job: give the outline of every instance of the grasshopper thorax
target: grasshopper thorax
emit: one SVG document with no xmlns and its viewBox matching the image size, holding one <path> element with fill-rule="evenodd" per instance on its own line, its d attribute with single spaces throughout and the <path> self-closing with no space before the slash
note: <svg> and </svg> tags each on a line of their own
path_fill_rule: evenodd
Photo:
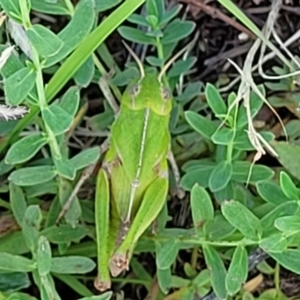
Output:
<svg viewBox="0 0 300 300">
<path fill-rule="evenodd" d="M 125 92 L 122 99 L 122 104 L 127 105 L 133 110 L 141 110 L 146 108 L 150 108 L 155 114 L 162 115 L 169 115 L 172 108 L 172 95 L 170 89 L 163 85 L 157 78 L 157 74 L 153 73 L 146 73 L 142 79 L 131 82 Z"/>
</svg>

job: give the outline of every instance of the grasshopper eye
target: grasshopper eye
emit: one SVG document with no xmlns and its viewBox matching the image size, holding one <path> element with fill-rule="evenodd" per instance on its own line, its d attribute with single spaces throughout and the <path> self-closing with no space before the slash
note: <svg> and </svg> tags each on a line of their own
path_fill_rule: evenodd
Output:
<svg viewBox="0 0 300 300">
<path fill-rule="evenodd" d="M 166 101 L 170 100 L 172 96 L 172 93 L 170 89 L 166 87 L 161 87 L 161 94 L 162 98 Z"/>
<path fill-rule="evenodd" d="M 131 97 L 134 97 L 138 95 L 140 91 L 140 85 L 138 84 L 134 84 L 130 86 L 129 89 L 129 93 Z"/>
</svg>

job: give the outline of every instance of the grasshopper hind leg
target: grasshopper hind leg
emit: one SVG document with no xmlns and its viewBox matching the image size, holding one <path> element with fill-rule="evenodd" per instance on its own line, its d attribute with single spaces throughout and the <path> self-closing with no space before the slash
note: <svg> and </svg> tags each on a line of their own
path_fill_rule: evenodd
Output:
<svg viewBox="0 0 300 300">
<path fill-rule="evenodd" d="M 113 256 L 110 261 L 110 269 L 113 276 L 117 276 L 124 270 L 128 270 L 130 258 L 132 255 L 135 245 L 140 237 L 147 229 L 155 219 L 161 210 L 165 202 L 167 196 L 168 190 L 168 181 L 167 176 L 162 176 L 154 180 L 148 188 L 145 194 L 142 202 L 132 223 L 124 240 Z M 165 173 L 167 174 L 167 170 Z"/>
</svg>

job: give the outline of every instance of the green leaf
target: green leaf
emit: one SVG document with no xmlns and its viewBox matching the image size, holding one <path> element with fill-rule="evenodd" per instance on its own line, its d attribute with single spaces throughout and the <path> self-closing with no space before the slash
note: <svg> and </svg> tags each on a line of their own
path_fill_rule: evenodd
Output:
<svg viewBox="0 0 300 300">
<path fill-rule="evenodd" d="M 193 221 L 195 229 L 201 228 L 207 220 L 213 220 L 214 216 L 214 210 L 211 198 L 204 188 L 197 185 L 197 184 L 192 188 L 191 195 L 191 208 Z"/>
<path fill-rule="evenodd" d="M 166 268 L 168 269 L 157 269 L 157 275 L 159 286 L 164 294 L 167 294 L 170 288 L 171 288 L 172 278 L 171 272 L 170 268 Z"/>
<path fill-rule="evenodd" d="M 270 181 L 264 180 L 259 182 L 258 182 L 256 186 L 258 194 L 266 201 L 273 204 L 278 205 L 290 200 L 282 191 L 282 189 L 276 184 Z"/>
<path fill-rule="evenodd" d="M 288 201 L 290 202 L 285 202 L 280 205 L 279 205 L 261 219 L 261 223 L 263 227 L 264 231 L 264 236 L 268 236 L 275 231 L 275 233 L 279 231 L 274 228 L 274 224 L 275 220 L 281 217 L 287 216 L 291 216 L 299 214 L 300 209 L 297 203 L 297 201 Z"/>
<path fill-rule="evenodd" d="M 13 273 L 0 273 L 0 288 L 1 292 L 7 292 L 12 293 L 10 292 L 28 288 L 32 285 L 31 284 L 29 277 L 27 273 L 15 272 Z M 16 300 L 21 300 L 23 299 L 17 298 L 9 298 L 7 299 Z M 27 298 L 27 300 L 33 300 L 33 298 Z"/>
<path fill-rule="evenodd" d="M 153 0 L 148 0 L 145 5 L 146 7 L 147 14 L 150 15 L 158 16 L 158 12 L 157 1 Z"/>
<path fill-rule="evenodd" d="M 193 284 L 199 288 L 205 286 L 205 285 L 209 286 L 210 284 L 210 273 L 208 269 L 204 269 L 198 273 L 194 278 L 193 280 Z M 192 271 L 194 271 L 193 268 Z"/>
<path fill-rule="evenodd" d="M 75 198 L 72 202 L 72 203 L 64 217 L 65 220 L 67 224 L 71 225 L 73 227 L 77 227 L 77 225 L 81 216 L 81 205 L 76 196 Z M 61 178 L 59 188 L 58 197 L 59 195 L 59 201 L 62 208 L 63 206 L 69 198 L 71 194 L 73 191 L 73 187 L 70 181 L 63 178 Z"/>
<path fill-rule="evenodd" d="M 14 272 L 29 272 L 33 271 L 36 267 L 36 263 L 29 259 L 21 256 L 9 254 L 10 253 L 2 253 L 4 252 L 0 253 L 0 268 L 1 272 L 5 271 Z"/>
<path fill-rule="evenodd" d="M 194 64 L 196 63 L 197 59 L 196 57 L 188 57 L 188 58 L 184 60 L 180 60 L 175 63 L 172 67 L 167 74 L 168 78 L 170 78 L 186 74 L 187 71 L 191 69 Z"/>
<path fill-rule="evenodd" d="M 40 209 L 38 205 L 31 205 L 26 209 L 22 227 L 22 232 L 26 243 L 29 249 L 35 254 L 38 246 L 39 232 L 40 225 L 42 220 L 42 214 Z"/>
<path fill-rule="evenodd" d="M 295 215 L 296 216 L 287 216 L 281 217 L 275 220 L 274 225 L 277 228 L 281 231 L 289 234 L 294 233 L 292 234 L 299 232 L 300 230 L 300 217 Z"/>
<path fill-rule="evenodd" d="M 207 119 L 207 118 L 192 111 L 188 111 L 184 113 L 187 121 L 194 130 L 195 130 L 208 139 L 211 139 L 211 137 L 218 128 L 217 124 Z"/>
<path fill-rule="evenodd" d="M 6 164 L 11 164 L 13 165 L 25 162 L 32 158 L 47 142 L 47 138 L 44 135 L 40 134 L 33 134 L 35 135 L 30 135 L 23 138 L 22 138 L 12 145 L 8 152 L 7 153 L 5 160 Z"/>
<path fill-rule="evenodd" d="M 170 22 L 177 14 L 178 16 L 179 11 L 181 10 L 182 6 L 181 4 L 177 4 L 179 5 L 175 5 L 171 8 L 166 11 L 162 16 L 160 20 L 159 26 L 162 27 L 166 24 Z"/>
<path fill-rule="evenodd" d="M 284 142 L 278 142 L 274 143 L 274 148 L 277 153 L 279 156 L 278 160 L 283 165 L 281 166 L 285 167 L 288 172 L 299 180 L 300 180 L 300 147 L 296 145 L 290 143 Z"/>
<path fill-rule="evenodd" d="M 261 238 L 263 229 L 262 228 L 260 220 L 246 207 L 238 201 L 230 200 L 232 201 L 224 201 L 222 204 L 221 209 L 224 216 L 228 221 L 232 225 L 236 228 L 247 238 L 254 241 L 258 241 Z"/>
<path fill-rule="evenodd" d="M 233 295 L 239 292 L 241 288 L 242 284 L 244 284 L 246 281 L 248 274 L 248 258 L 247 251 L 243 246 L 239 245 L 235 250 L 229 267 L 228 272 L 226 279 L 226 288 L 229 294 L 229 295 Z"/>
<path fill-rule="evenodd" d="M 10 201 L 11 209 L 13 213 L 15 219 L 20 227 L 22 227 L 23 223 L 24 216 L 25 210 L 26 212 L 27 205 L 24 194 L 21 188 L 15 185 L 11 182 L 9 184 L 10 197 Z"/>
<path fill-rule="evenodd" d="M 165 269 L 170 268 L 176 259 L 177 255 L 178 255 L 179 247 L 175 238 L 170 238 L 164 241 L 155 241 L 156 256 L 156 260 L 157 268 L 161 269 Z"/>
<path fill-rule="evenodd" d="M 68 274 L 64 274 L 52 273 L 52 275 L 56 280 L 56 278 L 60 281 L 69 286 L 73 288 L 71 289 L 76 292 L 78 295 L 85 296 L 88 298 L 89 296 L 93 297 L 97 297 L 96 296 L 92 296 L 93 294 L 90 290 L 86 285 L 84 281 L 83 283 L 79 278 L 76 278 L 75 276 Z"/>
<path fill-rule="evenodd" d="M 244 292 L 243 295 L 242 300 L 255 300 L 254 296 L 249 292 Z"/>
<path fill-rule="evenodd" d="M 127 85 L 134 79 L 139 77 L 140 76 L 137 68 L 135 67 L 128 67 L 123 71 L 119 71 L 114 77 L 111 82 L 115 85 L 118 86 L 123 86 Z"/>
<path fill-rule="evenodd" d="M 298 119 L 294 119 L 289 121 L 285 124 L 285 128 L 287 135 L 288 136 L 290 140 L 297 139 L 299 137 L 299 133 L 298 128 L 300 128 L 300 120 Z M 284 132 L 282 131 L 281 135 L 284 135 Z"/>
<path fill-rule="evenodd" d="M 37 272 L 33 272 L 33 277 L 35 282 L 37 282 L 40 290 L 41 298 L 46 300 L 51 299 L 51 298 L 60 300 L 61 299 L 56 291 L 54 281 L 50 273 L 45 276 L 40 277 Z"/>
<path fill-rule="evenodd" d="M 58 159 L 54 158 L 54 161 L 57 173 L 65 178 L 69 179 L 70 180 L 74 180 L 76 173 L 76 171 L 71 162 L 69 159 L 61 158 Z"/>
<path fill-rule="evenodd" d="M 34 24 L 26 32 L 29 39 L 32 44 L 37 51 L 39 55 L 45 58 L 50 57 L 56 54 L 60 51 L 64 44 L 62 40 L 55 34 L 47 28 L 43 26 L 38 24 Z"/>
<path fill-rule="evenodd" d="M 6 299 L 9 300 L 38 300 L 37 298 L 27 295 L 29 294 L 19 292 L 15 292 L 15 293 L 10 294 L 8 298 Z"/>
<path fill-rule="evenodd" d="M 182 21 L 181 19 L 177 18 L 171 22 L 167 25 L 164 31 L 164 35 L 161 41 L 163 45 L 173 44 L 173 43 L 177 42 L 186 37 L 193 31 L 195 27 L 195 23 L 190 21 Z"/>
<path fill-rule="evenodd" d="M 214 240 L 212 241 L 219 240 L 217 241 L 223 240 L 232 235 L 236 230 L 222 215 L 216 215 L 213 220 L 212 222 L 206 222 L 204 225 L 204 230 L 210 240 Z"/>
<path fill-rule="evenodd" d="M 78 300 L 110 300 L 113 294 L 113 292 L 107 292 L 100 295 L 96 296 L 93 296 L 81 298 Z"/>
<path fill-rule="evenodd" d="M 194 82 L 192 83 L 188 83 L 186 87 L 182 93 L 178 96 L 175 98 L 179 101 L 189 101 L 191 100 L 200 94 L 202 88 L 202 84 L 199 82 Z"/>
<path fill-rule="evenodd" d="M 74 76 L 75 84 L 81 87 L 87 87 L 91 82 L 93 78 L 95 71 L 95 67 L 94 63 L 93 58 L 91 55 L 77 71 Z"/>
<path fill-rule="evenodd" d="M 5 64 L 2 67 L 0 71 L 4 79 L 6 79 L 8 78 L 16 72 L 24 67 L 24 63 L 21 61 L 19 57 L 18 58 L 14 52 L 12 52 Z M 2 52 L 8 47 L 2 46 L 0 45 L 1 53 L 2 55 Z"/>
<path fill-rule="evenodd" d="M 226 287 L 225 284 L 226 274 L 226 270 L 224 266 L 224 264 L 217 251 L 212 247 L 208 245 L 204 245 L 203 250 L 205 261 L 209 270 L 210 270 L 211 276 L 211 283 L 214 291 L 217 296 L 221 299 L 226 299 L 227 295 Z"/>
<path fill-rule="evenodd" d="M 232 177 L 230 178 L 234 181 L 243 183 L 247 182 L 250 170 L 251 170 L 251 175 L 249 179 L 250 184 L 251 183 L 256 183 L 262 180 L 266 180 L 271 179 L 274 175 L 274 171 L 270 168 L 266 166 L 262 165 L 254 164 L 252 170 L 251 169 L 251 163 L 246 161 L 234 161 L 233 164 Z"/>
<path fill-rule="evenodd" d="M 52 262 L 51 258 L 52 256 L 51 249 L 50 245 L 48 241 L 44 236 L 40 236 L 39 241 L 38 239 L 37 257 L 36 255 L 37 262 L 37 266 L 38 272 L 40 276 L 45 276 L 50 273 L 51 268 L 52 266 Z"/>
<path fill-rule="evenodd" d="M 4 161 L 4 159 L 0 161 L 0 176 L 5 174 L 11 171 L 14 167 L 14 166 L 6 164 Z"/>
<path fill-rule="evenodd" d="M 2 8 L 9 17 L 17 21 L 18 22 L 22 22 L 22 15 L 19 3 L 19 0 L 1 0 L 0 3 Z"/>
<path fill-rule="evenodd" d="M 285 251 L 281 253 L 277 253 L 269 252 L 267 253 L 281 265 L 285 268 L 297 274 L 300 274 L 300 262 L 299 258 L 300 254 L 300 249 L 298 248 L 296 249 L 288 249 Z"/>
<path fill-rule="evenodd" d="M 286 172 L 282 171 L 280 173 L 280 185 L 283 192 L 289 199 L 294 200 L 299 200 L 300 192 L 299 194 L 299 189 L 297 188 L 296 187 L 292 180 Z"/>
<path fill-rule="evenodd" d="M 100 148 L 98 147 L 94 147 L 92 148 L 86 149 L 82 151 L 71 159 L 70 161 L 75 170 L 83 169 L 84 168 L 96 162 L 100 157 Z"/>
<path fill-rule="evenodd" d="M 60 61 L 67 56 L 81 43 L 91 30 L 94 24 L 95 18 L 94 0 L 81 0 L 75 8 L 75 11 L 70 21 L 64 29 L 57 35 L 64 43 L 62 48 L 57 54 L 46 59 L 44 63 L 44 67 L 49 67 Z M 89 16 L 88 18 L 85 16 Z M 84 59 L 82 63 L 85 61 Z"/>
<path fill-rule="evenodd" d="M 229 181 L 227 185 L 223 188 L 222 189 L 215 192 L 214 193 L 215 200 L 220 204 L 224 201 L 229 199 L 233 199 L 236 197 L 235 192 L 236 191 L 238 186 L 232 181 Z"/>
<path fill-rule="evenodd" d="M 206 99 L 210 107 L 214 113 L 217 117 L 222 115 L 226 115 L 227 111 L 227 108 L 224 100 L 215 86 L 209 83 L 206 85 L 205 92 Z"/>
<path fill-rule="evenodd" d="M 6 79 L 4 81 L 4 88 L 5 94 L 9 103 L 16 106 L 20 104 L 26 97 L 33 88 L 35 84 L 36 76 L 37 75 L 35 71 L 27 67 L 26 67 L 19 70 L 12 75 Z"/>
<path fill-rule="evenodd" d="M 155 45 L 155 41 L 154 37 L 147 36 L 144 32 L 138 29 L 126 26 L 120 26 L 118 29 L 119 34 L 125 39 L 135 43 L 150 45 Z"/>
<path fill-rule="evenodd" d="M 262 239 L 259 243 L 259 247 L 263 249 L 264 251 L 269 252 L 278 252 L 280 253 L 284 251 L 288 248 L 289 243 L 286 238 L 282 233 L 277 233 Z"/>
<path fill-rule="evenodd" d="M 213 170 L 209 178 L 209 187 L 212 192 L 216 192 L 226 187 L 230 180 L 232 175 L 232 166 L 231 162 L 227 161 L 220 161 Z"/>
<path fill-rule="evenodd" d="M 148 23 L 146 18 L 142 15 L 141 15 L 134 13 L 127 19 L 128 22 L 139 25 L 147 27 L 148 25 L 149 27 L 149 23 Z"/>
<path fill-rule="evenodd" d="M 236 134 L 235 138 L 234 139 L 234 148 L 238 149 L 236 150 L 248 151 L 253 150 L 255 149 L 253 145 L 250 143 L 248 135 L 244 130 L 239 130 Z M 272 132 L 265 131 L 261 131 L 260 134 L 267 142 L 270 142 L 274 140 L 275 136 Z"/>
<path fill-rule="evenodd" d="M 214 166 L 203 166 L 205 167 L 195 169 L 190 171 L 182 177 L 181 181 L 181 185 L 185 190 L 190 191 L 192 188 L 196 183 L 201 186 L 205 188 L 206 187 L 208 187 L 208 183 L 210 176 L 214 169 Z"/>
<path fill-rule="evenodd" d="M 29 249 L 26 244 L 23 235 L 21 231 L 16 231 L 7 234 L 1 238 L 0 248 L 0 252 L 6 252 L 12 254 L 19 255 L 24 254 L 29 252 Z"/>
<path fill-rule="evenodd" d="M 45 183 L 33 186 L 25 187 L 24 189 L 27 196 L 29 198 L 39 197 L 43 195 L 49 194 L 56 195 L 57 193 L 57 183 L 54 178 L 53 180 L 49 181 Z"/>
<path fill-rule="evenodd" d="M 61 15 L 66 15 L 70 14 L 70 11 L 68 10 L 64 1 L 59 1 L 51 2 L 48 0 L 30 0 L 32 8 L 32 10 L 48 14 Z"/>
<path fill-rule="evenodd" d="M 43 183 L 49 181 L 55 177 L 56 173 L 53 167 L 54 166 L 39 166 L 35 167 L 28 167 L 16 170 L 17 171 L 12 172 L 8 178 L 10 181 L 17 185 L 22 186 L 30 186 Z"/>
<path fill-rule="evenodd" d="M 55 103 L 44 109 L 41 111 L 43 119 L 46 124 L 56 136 L 61 134 L 67 131 L 71 125 L 73 120 L 72 116 L 67 113 L 64 109 L 62 109 L 58 103 Z"/>
<path fill-rule="evenodd" d="M 74 87 L 70 87 L 63 96 L 59 103 L 59 105 L 66 113 L 74 118 L 77 112 L 79 105 L 80 97 L 79 88 L 76 86 L 72 86 Z"/>
<path fill-rule="evenodd" d="M 84 274 L 92 271 L 96 266 L 96 265 L 93 260 L 90 259 L 86 257 L 80 256 L 66 256 L 62 257 L 56 257 L 52 258 L 51 268 L 51 272 L 62 274 Z"/>
<path fill-rule="evenodd" d="M 211 140 L 216 144 L 223 145 L 227 145 L 233 141 L 235 134 L 235 130 L 229 128 L 225 128 L 225 127 L 218 130 L 211 136 Z"/>
<path fill-rule="evenodd" d="M 250 94 L 250 105 L 251 117 L 253 118 L 260 110 L 264 102 L 263 101 L 257 94 L 252 91 Z M 246 124 L 247 126 L 248 121 L 246 109 L 247 108 L 243 105 L 242 104 L 239 108 L 236 124 L 237 128 L 243 128 Z M 259 85 L 258 88 L 261 92 L 264 96 L 265 94 L 265 90 L 263 85 Z"/>
<path fill-rule="evenodd" d="M 81 225 L 77 225 L 75 228 L 70 225 L 66 224 L 63 224 L 58 227 L 54 226 L 45 229 L 40 233 L 44 236 L 52 243 L 58 244 L 74 242 L 78 242 L 89 233 L 89 231 L 87 227 Z"/>
<path fill-rule="evenodd" d="M 95 3 L 97 12 L 100 12 L 105 11 L 117 5 L 117 4 L 121 3 L 121 0 L 95 0 Z"/>
</svg>

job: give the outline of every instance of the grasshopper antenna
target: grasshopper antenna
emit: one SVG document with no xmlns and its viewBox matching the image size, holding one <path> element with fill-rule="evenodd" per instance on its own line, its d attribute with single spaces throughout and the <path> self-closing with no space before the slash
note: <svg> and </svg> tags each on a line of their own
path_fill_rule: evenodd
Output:
<svg viewBox="0 0 300 300">
<path fill-rule="evenodd" d="M 132 56 L 136 62 L 139 68 L 141 74 L 141 78 L 142 80 L 145 76 L 145 71 L 143 65 L 141 61 L 135 53 L 128 45 L 125 41 L 122 40 L 122 41 L 124 45 L 128 51 Z"/>
<path fill-rule="evenodd" d="M 197 32 L 194 39 L 187 45 L 171 58 L 163 67 L 160 72 L 158 76 L 158 81 L 161 82 L 163 76 L 166 72 L 167 70 L 181 54 L 182 54 L 194 45 L 197 40 L 198 40 L 199 32 Z"/>
</svg>

